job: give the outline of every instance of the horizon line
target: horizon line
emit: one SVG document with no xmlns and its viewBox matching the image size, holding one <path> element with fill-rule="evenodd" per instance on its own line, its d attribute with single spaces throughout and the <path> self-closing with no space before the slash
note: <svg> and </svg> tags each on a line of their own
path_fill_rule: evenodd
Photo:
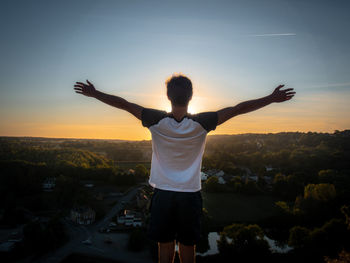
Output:
<svg viewBox="0 0 350 263">
<path fill-rule="evenodd" d="M 139 141 L 137 142 L 144 141 L 150 141 L 153 139 L 144 139 L 140 140 L 128 139 L 121 139 L 101 138 L 87 138 L 67 137 L 55 137 L 35 136 L 18 136 L 4 135 L 0 135 L 0 138 L 22 138 L 51 139 L 55 139 L 76 140 L 96 140 L 127 141 Z M 245 133 L 225 134 L 210 134 L 207 136 L 232 136 L 239 135 L 256 134 L 260 134 L 258 135 L 265 134 L 270 134 L 291 133 L 308 133 L 331 134 L 335 134 L 336 131 L 338 131 L 338 130 L 334 130 L 334 132 L 330 132 L 312 131 L 306 131 L 308 132 L 302 131 L 285 131 L 273 132 L 259 133 L 249 132 Z M 339 129 L 339 132 L 343 132 L 350 131 L 350 127 L 349 129 L 340 130 Z"/>
</svg>

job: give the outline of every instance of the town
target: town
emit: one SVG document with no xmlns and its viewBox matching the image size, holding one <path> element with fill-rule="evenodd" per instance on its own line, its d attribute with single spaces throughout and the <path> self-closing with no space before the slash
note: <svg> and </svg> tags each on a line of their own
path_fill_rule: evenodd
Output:
<svg viewBox="0 0 350 263">
<path fill-rule="evenodd" d="M 151 151 L 151 141 L 136 141 L 31 138 L 21 137 L 0 137 L 0 181 L 1 195 L 0 218 L 0 256 L 3 262 L 74 262 L 94 258 L 96 262 L 157 262 L 157 244 L 148 239 L 146 234 L 153 189 L 148 185 Z M 234 257 L 238 260 L 259 257 L 274 262 L 291 262 L 303 256 L 315 262 L 326 256 L 333 258 L 347 249 L 349 235 L 346 224 L 349 217 L 349 160 L 348 145 L 349 131 L 337 132 L 330 134 L 306 133 L 252 134 L 224 136 L 209 136 L 201 173 L 203 202 L 202 239 L 197 248 L 197 262 L 227 262 Z M 236 247 L 234 240 L 243 237 L 244 233 L 250 233 L 244 249 Z M 314 252 L 317 247 L 323 247 L 322 252 Z M 332 240 L 333 231 L 340 233 Z M 308 236 L 308 241 L 303 241 L 302 236 Z"/>
</svg>

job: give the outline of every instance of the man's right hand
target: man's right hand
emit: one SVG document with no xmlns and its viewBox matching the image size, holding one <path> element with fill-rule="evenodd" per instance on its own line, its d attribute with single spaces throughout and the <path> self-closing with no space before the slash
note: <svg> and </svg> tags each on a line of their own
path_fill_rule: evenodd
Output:
<svg viewBox="0 0 350 263">
<path fill-rule="evenodd" d="M 94 85 L 87 80 L 87 84 L 80 82 L 76 82 L 76 85 L 74 85 L 75 89 L 74 87 L 76 93 L 82 94 L 89 97 L 95 97 L 96 91 Z"/>
</svg>

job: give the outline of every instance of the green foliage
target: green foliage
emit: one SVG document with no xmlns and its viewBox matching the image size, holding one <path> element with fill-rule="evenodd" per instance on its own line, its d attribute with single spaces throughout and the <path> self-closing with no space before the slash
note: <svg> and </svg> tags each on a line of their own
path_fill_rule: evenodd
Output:
<svg viewBox="0 0 350 263">
<path fill-rule="evenodd" d="M 303 189 L 303 183 L 301 177 L 294 175 L 285 176 L 280 173 L 277 173 L 274 178 L 272 191 L 275 195 L 287 200 L 294 200 L 297 195 L 302 193 Z"/>
<path fill-rule="evenodd" d="M 290 234 L 288 242 L 288 245 L 298 249 L 306 247 L 306 243 L 307 245 L 309 241 L 310 232 L 312 232 L 307 228 L 299 226 L 296 226 L 290 229 Z"/>
<path fill-rule="evenodd" d="M 293 215 L 299 215 L 301 221 L 307 224 L 313 223 L 314 224 L 319 224 L 324 222 L 330 219 L 335 215 L 339 215 L 339 208 L 336 204 L 336 191 L 334 185 L 330 184 L 308 184 L 304 190 L 304 196 L 298 196 L 295 201 L 293 209 Z"/>
<path fill-rule="evenodd" d="M 326 202 L 331 200 L 335 198 L 336 196 L 336 192 L 335 188 L 333 184 L 309 184 L 305 187 L 304 192 L 304 199 L 311 199 Z"/>
<path fill-rule="evenodd" d="M 268 165 L 276 168 L 286 174 L 294 174 L 297 172 L 303 172 L 311 177 L 304 183 L 315 183 L 316 177 L 311 175 L 321 170 L 330 169 L 341 170 L 350 169 L 349 155 L 350 149 L 349 131 L 344 131 L 336 134 L 314 133 L 298 133 L 256 134 L 246 134 L 230 136 L 209 136 L 207 141 L 203 164 L 208 169 L 220 169 L 220 167 L 225 167 L 225 163 L 228 161 L 238 167 L 245 166 L 261 174 L 261 167 Z"/>
<path fill-rule="evenodd" d="M 135 176 L 136 176 L 142 180 L 147 180 L 149 176 L 149 172 L 147 168 L 143 165 L 142 164 L 138 164 L 137 166 L 136 164 L 135 171 Z"/>
<path fill-rule="evenodd" d="M 274 205 L 275 199 L 270 196 L 264 195 L 249 195 L 226 192 L 214 193 L 203 192 L 203 205 L 207 210 L 211 219 L 210 222 L 213 227 L 222 227 L 233 222 L 258 222 L 262 220 L 270 220 L 269 218 L 276 215 L 278 211 Z"/>
<path fill-rule="evenodd" d="M 286 202 L 282 201 L 278 201 L 274 203 L 276 204 L 275 205 L 283 212 L 287 214 L 293 213 L 292 212 L 290 208 Z"/>
<path fill-rule="evenodd" d="M 341 207 L 341 211 L 342 213 L 345 217 L 345 219 L 347 221 L 345 221 L 347 225 L 349 230 L 350 230 L 350 210 L 348 206 L 345 205 Z"/>
<path fill-rule="evenodd" d="M 251 259 L 256 258 L 265 257 L 270 254 L 268 242 L 264 238 L 264 234 L 262 229 L 258 225 L 254 225 L 232 224 L 233 225 L 226 226 L 220 234 L 220 239 L 218 242 L 218 247 L 220 254 L 226 257 Z M 251 252 L 254 251 L 254 253 Z"/>
<path fill-rule="evenodd" d="M 324 259 L 326 263 L 349 263 L 350 261 L 350 253 L 344 250 L 343 250 L 339 253 L 338 258 L 334 259 L 330 259 L 332 258 L 326 256 Z"/>
<path fill-rule="evenodd" d="M 208 178 L 204 184 L 204 190 L 208 192 L 220 192 L 222 190 L 222 186 L 219 184 L 218 179 L 216 176 L 212 176 Z"/>
<path fill-rule="evenodd" d="M 328 169 L 326 170 L 321 170 L 318 172 L 319 182 L 322 183 L 333 183 L 334 180 L 337 174 L 338 173 L 334 170 L 332 169 Z"/>
<path fill-rule="evenodd" d="M 322 227 L 311 229 L 313 230 L 300 226 L 296 226 L 290 229 L 290 233 L 289 240 L 288 244 L 296 249 L 297 253 L 309 255 L 313 255 L 316 259 L 318 257 L 329 256 L 333 256 L 337 254 L 342 249 L 345 244 L 350 244 L 350 234 L 348 230 L 346 225 L 343 220 L 334 218 L 329 221 L 325 223 Z"/>
<path fill-rule="evenodd" d="M 244 184 L 242 185 L 241 192 L 247 194 L 252 195 L 261 194 L 262 192 L 260 188 L 258 186 L 255 181 L 249 180 Z M 239 187 L 238 185 L 237 187 Z"/>
</svg>

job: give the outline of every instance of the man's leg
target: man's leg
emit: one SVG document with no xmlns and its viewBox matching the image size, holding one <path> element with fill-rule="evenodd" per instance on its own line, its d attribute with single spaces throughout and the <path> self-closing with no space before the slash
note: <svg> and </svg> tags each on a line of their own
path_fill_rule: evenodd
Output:
<svg viewBox="0 0 350 263">
<path fill-rule="evenodd" d="M 159 263 L 172 263 L 174 262 L 175 252 L 175 241 L 171 241 L 173 242 L 161 243 L 159 241 L 158 246 L 158 253 Z"/>
<path fill-rule="evenodd" d="M 194 263 L 195 261 L 195 245 L 184 245 L 180 243 L 179 244 L 179 252 L 180 262 L 183 263 Z"/>
</svg>

